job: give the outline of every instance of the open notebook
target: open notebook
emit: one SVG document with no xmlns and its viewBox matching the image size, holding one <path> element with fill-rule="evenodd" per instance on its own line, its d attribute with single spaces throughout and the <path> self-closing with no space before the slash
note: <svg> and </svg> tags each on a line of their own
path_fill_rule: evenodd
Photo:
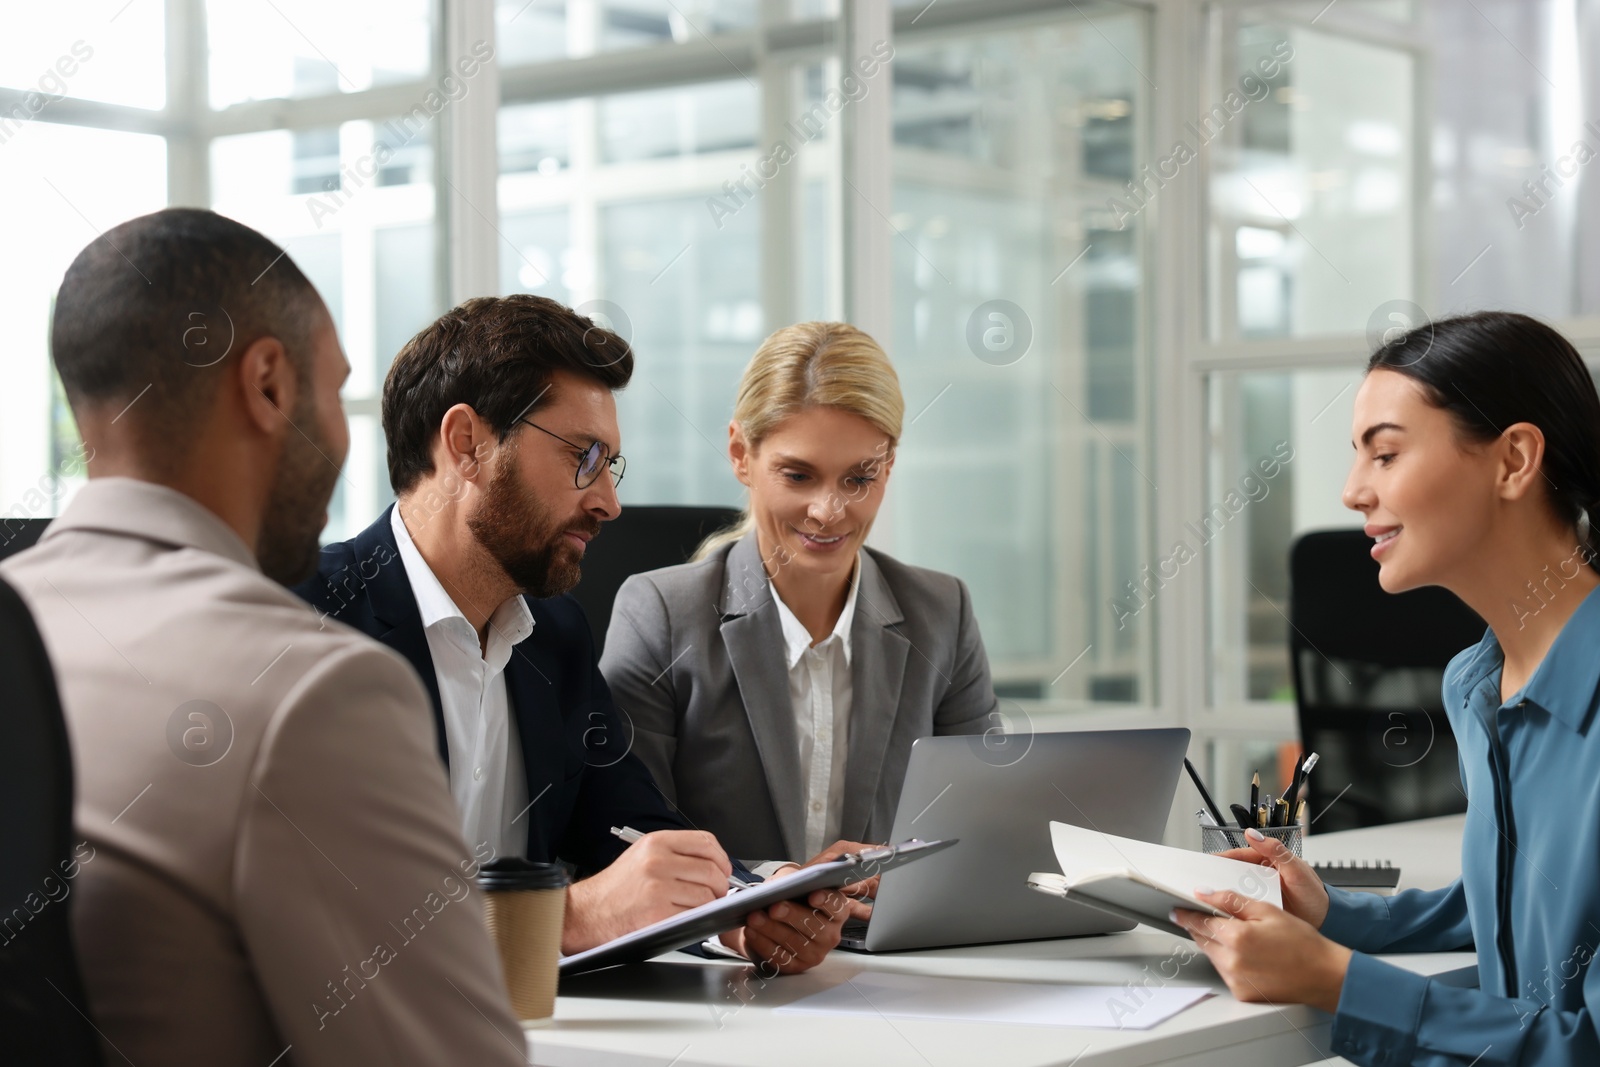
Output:
<svg viewBox="0 0 1600 1067">
<path fill-rule="evenodd" d="M 1185 937 L 1189 934 L 1168 919 L 1171 909 L 1180 907 L 1215 915 L 1225 914 L 1195 897 L 1196 888 L 1231 889 L 1247 897 L 1283 906 L 1278 873 L 1272 868 L 1193 851 L 1119 837 L 1059 822 L 1051 822 L 1052 841 L 1061 872 L 1036 872 L 1028 877 L 1029 887 L 1120 917 Z"/>
</svg>

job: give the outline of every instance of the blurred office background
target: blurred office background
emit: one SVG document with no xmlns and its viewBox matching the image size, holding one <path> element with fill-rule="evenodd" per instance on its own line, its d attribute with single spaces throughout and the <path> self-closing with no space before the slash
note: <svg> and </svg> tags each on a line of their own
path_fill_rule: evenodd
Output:
<svg viewBox="0 0 1600 1067">
<path fill-rule="evenodd" d="M 1266 762 L 1295 731 L 1286 640 L 1287 547 L 1300 531 L 1360 524 L 1341 504 L 1354 391 L 1373 337 L 1424 316 L 1488 307 L 1519 309 L 1552 320 L 1588 353 L 1600 346 L 1600 130 L 1584 102 L 1600 98 L 1600 1 L 1582 0 L 1310 0 L 1303 2 L 991 0 L 82 0 L 69 4 L 6 4 L 0 47 L 0 514 L 54 515 L 81 481 L 74 428 L 47 359 L 52 294 L 68 261 L 101 230 L 167 204 L 211 205 L 282 242 L 329 302 L 354 370 L 345 392 L 354 437 L 326 538 L 357 532 L 390 500 L 377 400 L 389 360 L 416 329 L 465 296 L 528 291 L 576 305 L 629 334 L 640 361 L 622 400 L 627 504 L 737 504 L 741 494 L 721 455 L 737 373 L 766 332 L 801 318 L 850 318 L 887 343 L 907 393 L 907 427 L 875 543 L 908 561 L 956 573 L 969 583 L 1011 729 L 1173 723 L 1191 726 L 1219 775 Z M 893 54 L 890 65 L 863 78 L 857 60 Z"/>
</svg>

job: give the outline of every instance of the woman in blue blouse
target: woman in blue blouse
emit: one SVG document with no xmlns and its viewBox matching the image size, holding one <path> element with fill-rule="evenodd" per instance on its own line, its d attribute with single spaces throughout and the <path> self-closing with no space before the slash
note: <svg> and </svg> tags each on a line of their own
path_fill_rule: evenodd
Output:
<svg viewBox="0 0 1600 1067">
<path fill-rule="evenodd" d="M 1240 1000 L 1308 1003 L 1334 1013 L 1333 1051 L 1358 1063 L 1377 1065 L 1600 1064 L 1600 971 L 1589 966 L 1600 945 L 1600 642 L 1600 543 L 1589 517 L 1600 519 L 1600 397 L 1578 353 L 1560 335 L 1533 319 L 1510 313 L 1478 313 L 1419 328 L 1376 351 L 1355 402 L 1354 461 L 1343 502 L 1365 515 L 1383 588 L 1392 593 L 1431 584 L 1449 588 L 1490 624 L 1482 642 L 1456 656 L 1445 672 L 1444 700 L 1458 744 L 1469 804 L 1462 847 L 1462 877 L 1448 888 L 1383 897 L 1324 888 L 1307 864 L 1257 833 L 1240 856 L 1274 866 L 1282 876 L 1284 910 L 1224 892 L 1210 898 L 1232 918 L 1175 913 Z M 1478 952 L 1479 989 L 1450 987 L 1377 960 L 1367 953 L 1473 949 Z"/>
</svg>

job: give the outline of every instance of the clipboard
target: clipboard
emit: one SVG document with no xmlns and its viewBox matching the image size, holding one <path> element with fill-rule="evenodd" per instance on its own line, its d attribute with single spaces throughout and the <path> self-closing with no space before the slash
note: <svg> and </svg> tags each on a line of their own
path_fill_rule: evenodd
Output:
<svg viewBox="0 0 1600 1067">
<path fill-rule="evenodd" d="M 784 901 L 803 901 L 815 890 L 837 888 L 867 879 L 955 845 L 958 839 L 925 842 L 913 839 L 889 847 L 846 854 L 838 859 L 811 866 L 724 896 L 591 949 L 565 957 L 559 963 L 559 975 L 568 976 L 625 964 L 642 962 L 660 954 L 696 944 L 725 931 L 742 926 L 746 915 Z"/>
</svg>

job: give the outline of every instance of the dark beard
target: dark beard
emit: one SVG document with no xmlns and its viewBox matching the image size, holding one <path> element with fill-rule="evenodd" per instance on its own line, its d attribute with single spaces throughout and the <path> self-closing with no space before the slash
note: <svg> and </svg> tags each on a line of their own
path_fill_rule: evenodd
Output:
<svg viewBox="0 0 1600 1067">
<path fill-rule="evenodd" d="M 290 418 L 294 428 L 287 438 L 267 504 L 255 554 L 264 575 L 280 583 L 291 586 L 307 579 L 315 572 L 325 513 L 341 471 L 328 454 L 326 442 L 320 440 L 315 408 L 309 396 L 303 396 Z"/>
<path fill-rule="evenodd" d="M 479 506 L 468 520 L 469 529 L 510 580 L 523 594 L 539 599 L 562 595 L 576 586 L 581 576 L 580 558 L 564 538 L 568 529 L 591 537 L 599 531 L 599 520 L 565 526 L 560 525 L 544 502 L 520 487 L 516 461 L 509 459 L 495 472 Z"/>
</svg>

